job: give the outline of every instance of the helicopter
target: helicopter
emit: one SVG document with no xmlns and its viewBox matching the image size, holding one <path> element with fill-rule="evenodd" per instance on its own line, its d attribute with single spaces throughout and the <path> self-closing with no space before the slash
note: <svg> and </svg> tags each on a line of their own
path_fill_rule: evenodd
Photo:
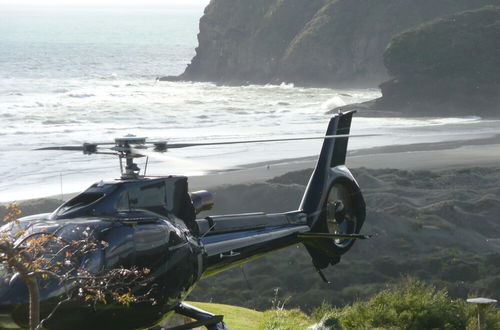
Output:
<svg viewBox="0 0 500 330">
<path fill-rule="evenodd" d="M 328 266 L 337 264 L 357 239 L 365 239 L 371 236 L 360 234 L 365 217 L 365 203 L 360 188 L 345 163 L 349 136 L 351 123 L 354 111 L 335 114 L 330 120 L 325 136 L 316 137 L 201 143 L 168 143 L 164 141 L 151 142 L 142 137 L 126 136 L 109 143 L 87 143 L 77 146 L 44 147 L 37 150 L 80 151 L 87 155 L 106 154 L 118 156 L 120 161 L 121 178 L 113 181 L 101 181 L 93 184 L 86 190 L 60 205 L 54 212 L 30 216 L 19 219 L 21 226 L 34 232 L 43 230 L 66 240 L 81 236 L 86 229 L 98 241 L 106 242 L 106 247 L 85 256 L 80 265 L 93 274 L 99 274 L 105 270 L 120 267 L 142 267 L 150 269 L 148 287 L 131 288 L 132 292 L 150 292 L 157 303 L 153 305 L 147 302 L 132 303 L 129 307 L 120 305 L 91 304 L 83 300 L 76 300 L 60 306 L 43 326 L 48 329 L 128 329 L 151 328 L 174 313 L 190 317 L 194 322 L 173 328 L 177 330 L 203 326 L 210 330 L 227 329 L 222 315 L 214 315 L 183 302 L 199 280 L 213 275 L 282 248 L 301 243 L 305 246 L 312 260 L 312 264 L 324 281 L 328 282 L 322 271 Z M 148 148 L 158 153 L 177 148 L 225 144 L 290 141 L 304 139 L 324 139 L 317 163 L 297 209 L 283 213 L 266 214 L 261 212 L 211 216 L 197 218 L 197 214 L 214 206 L 214 196 L 207 191 L 189 192 L 187 176 L 146 177 L 134 160 L 143 156 Z M 26 327 L 28 295 L 25 285 L 18 278 L 5 281 L 0 278 L 0 328 Z M 52 310 L 63 297 L 57 284 L 40 286 L 40 302 L 45 310 Z"/>
</svg>

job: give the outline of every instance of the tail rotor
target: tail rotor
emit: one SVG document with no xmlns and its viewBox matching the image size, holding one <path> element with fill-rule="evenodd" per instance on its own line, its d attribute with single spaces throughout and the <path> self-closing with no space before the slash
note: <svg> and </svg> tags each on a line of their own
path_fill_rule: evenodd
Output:
<svg viewBox="0 0 500 330">
<path fill-rule="evenodd" d="M 310 233 L 299 235 L 312 258 L 313 263 L 324 279 L 321 270 L 340 261 L 341 256 L 351 248 L 355 240 L 367 238 L 369 236 L 359 234 L 365 218 L 365 203 L 360 189 L 355 179 L 345 164 L 348 141 L 348 137 L 333 139 L 325 139 L 316 167 L 312 174 L 301 203 L 300 208 L 308 216 L 308 224 L 311 229 Z M 349 134 L 353 111 L 337 114 L 331 118 L 326 135 Z"/>
</svg>

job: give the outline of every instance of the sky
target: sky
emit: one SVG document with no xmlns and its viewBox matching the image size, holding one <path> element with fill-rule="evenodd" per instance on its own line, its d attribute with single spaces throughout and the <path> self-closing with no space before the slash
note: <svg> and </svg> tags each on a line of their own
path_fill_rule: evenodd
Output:
<svg viewBox="0 0 500 330">
<path fill-rule="evenodd" d="M 14 5 L 44 6 L 58 6 L 62 5 L 73 6 L 145 6 L 175 5 L 198 4 L 208 4 L 209 0 L 0 0 L 0 5 Z"/>
</svg>

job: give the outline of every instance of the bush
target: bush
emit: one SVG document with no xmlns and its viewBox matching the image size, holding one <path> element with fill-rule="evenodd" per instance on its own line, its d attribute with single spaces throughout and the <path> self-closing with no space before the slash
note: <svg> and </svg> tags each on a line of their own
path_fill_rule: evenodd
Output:
<svg viewBox="0 0 500 330">
<path fill-rule="evenodd" d="M 322 325 L 329 329 L 370 329 L 374 328 L 391 329 L 468 329 L 474 324 L 475 312 L 475 307 L 462 300 L 452 300 L 445 290 L 438 290 L 434 287 L 413 279 L 408 279 L 377 294 L 367 301 L 354 303 L 353 305 L 342 308 L 336 308 L 325 314 L 322 320 Z M 487 329 L 496 329 L 500 323 L 500 313 L 494 308 L 489 308 L 486 314 Z"/>
</svg>

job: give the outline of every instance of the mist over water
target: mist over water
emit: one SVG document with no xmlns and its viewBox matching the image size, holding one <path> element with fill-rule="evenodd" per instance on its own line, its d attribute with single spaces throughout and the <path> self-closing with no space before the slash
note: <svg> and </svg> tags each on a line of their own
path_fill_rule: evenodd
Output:
<svg viewBox="0 0 500 330">
<path fill-rule="evenodd" d="M 131 134 L 175 142 L 200 142 L 319 135 L 324 134 L 329 117 L 325 112 L 334 107 L 369 100 L 380 96 L 379 90 L 336 90 L 323 88 L 301 88 L 288 84 L 260 86 L 228 87 L 207 83 L 171 82 L 156 82 L 156 76 L 180 74 L 195 54 L 197 25 L 204 8 L 192 5 L 143 9 L 93 8 L 52 8 L 48 9 L 0 7 L 0 120 L 3 126 L 0 135 L 0 202 L 57 194 L 62 190 L 66 193 L 82 189 L 99 179 L 111 179 L 119 176 L 118 159 L 102 155 L 86 156 L 77 152 L 35 151 L 30 149 L 55 145 L 69 145 L 87 142 L 112 142 L 115 137 Z M 487 137 L 497 134 L 498 122 L 483 120 L 479 117 L 418 119 L 400 118 L 370 118 L 354 117 L 352 133 L 389 133 L 387 136 L 354 139 L 350 141 L 350 149 L 397 144 L 455 140 Z M 321 144 L 320 140 L 289 143 L 219 146 L 169 151 L 170 155 L 184 157 L 222 167 L 318 154 Z M 187 169 L 182 166 L 150 161 L 149 174 L 200 174 L 199 169 Z"/>
</svg>

